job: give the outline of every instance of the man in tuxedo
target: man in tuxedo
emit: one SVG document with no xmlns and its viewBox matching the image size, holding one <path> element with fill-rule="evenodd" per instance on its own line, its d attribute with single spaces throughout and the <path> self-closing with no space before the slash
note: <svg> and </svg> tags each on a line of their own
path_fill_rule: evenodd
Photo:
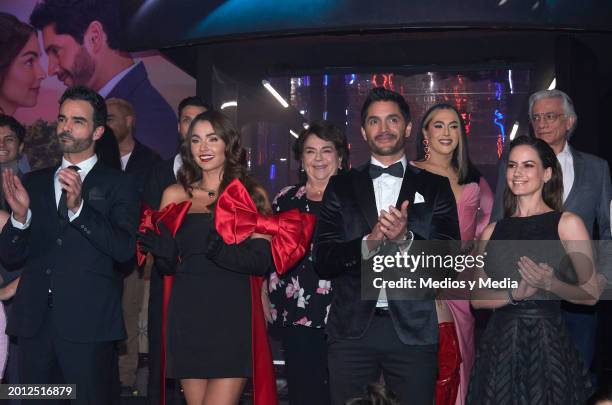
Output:
<svg viewBox="0 0 612 405">
<path fill-rule="evenodd" d="M 170 106 L 150 81 L 145 67 L 142 62 L 135 63 L 130 54 L 120 49 L 120 5 L 118 0 L 90 0 L 84 1 L 62 0 L 43 0 L 36 5 L 30 17 L 31 24 L 41 32 L 45 50 L 49 60 L 48 67 L 48 76 L 55 76 L 67 86 L 84 85 L 93 89 L 105 98 L 121 98 L 130 102 L 134 108 L 140 124 L 135 128 L 135 138 L 167 159 L 175 153 L 178 143 L 176 137 L 171 136 L 176 118 Z"/>
<path fill-rule="evenodd" d="M 538 91 L 529 97 L 529 115 L 534 134 L 538 138 L 543 140 L 553 149 L 562 168 L 563 180 L 563 209 L 579 215 L 593 238 L 597 235 L 602 242 L 597 261 L 597 269 L 605 275 L 609 282 L 612 281 L 612 264 L 609 239 L 611 239 L 609 206 L 612 198 L 612 190 L 609 167 L 606 161 L 596 156 L 579 151 L 569 145 L 569 141 L 577 125 L 578 118 L 572 101 L 568 95 L 559 89 Z M 568 330 L 581 354 L 585 364 L 590 368 L 595 352 L 596 328 L 597 324 L 596 307 L 579 305 L 563 302 L 563 314 L 567 324 Z M 503 196 L 507 186 L 505 178 L 506 164 L 505 159 L 499 166 L 495 201 L 491 218 L 492 222 L 503 218 Z M 596 223 L 598 234 L 594 233 Z"/>
<path fill-rule="evenodd" d="M 460 239 L 455 200 L 448 179 L 416 168 L 408 164 L 403 146 L 411 131 L 409 106 L 400 94 L 383 88 L 374 88 L 368 96 L 361 111 L 361 133 L 371 152 L 370 162 L 347 173 L 332 177 L 325 191 L 314 238 L 314 256 L 315 269 L 321 278 L 332 279 L 334 294 L 326 328 L 328 336 L 330 383 L 333 404 L 339 405 L 361 393 L 367 383 L 379 381 L 381 372 L 385 382 L 404 404 L 429 405 L 433 403 L 437 370 L 438 326 L 434 300 L 388 300 L 386 290 L 382 288 L 377 300 L 366 300 L 361 297 L 361 262 L 376 252 L 384 241 L 402 241 L 414 238 L 427 240 L 440 239 Z"/>
<path fill-rule="evenodd" d="M 122 395 L 135 395 L 140 393 L 135 385 L 139 361 L 139 336 L 138 331 L 145 290 L 145 281 L 143 277 L 143 273 L 139 271 L 134 260 L 120 264 L 119 268 L 125 275 L 123 296 L 122 300 L 124 321 L 126 326 L 127 337 L 126 341 L 119 345 L 119 359 L 118 364 Z M 117 140 L 120 156 L 122 170 L 132 176 L 136 182 L 139 196 L 143 193 L 145 182 L 153 166 L 160 160 L 159 155 L 134 138 L 134 129 L 137 124 L 134 108 L 128 101 L 116 98 L 106 99 L 108 114 L 107 123 Z"/>
<path fill-rule="evenodd" d="M 161 363 L 162 295 L 163 291 L 162 276 L 154 267 L 150 275 L 150 284 L 148 308 L 148 318 L 149 358 L 148 403 L 152 405 L 160 404 L 161 372 Z M 159 209 L 163 192 L 166 188 L 177 181 L 177 174 L 182 165 L 181 154 L 177 153 L 172 159 L 165 160 L 155 165 L 151 171 L 144 190 L 143 199 L 144 203 L 154 209 Z M 178 132 L 181 140 L 185 139 L 192 120 L 199 114 L 211 109 L 210 105 L 197 96 L 184 98 L 178 105 Z M 167 403 L 172 404 L 174 400 L 167 395 Z"/>
<path fill-rule="evenodd" d="M 104 99 L 88 87 L 78 86 L 67 89 L 61 98 L 57 126 L 58 139 L 63 155 L 61 166 L 28 173 L 22 181 L 10 171 L 3 172 L 3 190 L 13 214 L 0 235 L 0 258 L 10 264 L 23 263 L 23 273 L 14 301 L 13 315 L 9 320 L 7 332 L 19 338 L 20 383 L 63 383 L 76 384 L 77 404 L 108 404 L 119 400 L 114 397 L 115 341 L 125 339 L 121 302 L 123 275 L 113 269 L 113 261 L 126 262 L 135 253 L 135 236 L 138 220 L 138 198 L 134 184 L 127 176 L 98 162 L 94 151 L 95 141 L 103 135 L 107 112 Z"/>
</svg>

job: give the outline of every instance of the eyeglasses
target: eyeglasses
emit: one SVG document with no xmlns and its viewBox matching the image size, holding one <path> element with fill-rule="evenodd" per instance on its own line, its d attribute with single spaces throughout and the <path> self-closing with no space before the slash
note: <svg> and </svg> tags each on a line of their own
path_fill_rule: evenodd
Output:
<svg viewBox="0 0 612 405">
<path fill-rule="evenodd" d="M 540 121 L 544 121 L 547 123 L 553 123 L 557 121 L 557 120 L 560 116 L 564 116 L 566 114 L 560 114 L 552 112 L 547 112 L 549 113 L 539 114 L 535 114 L 531 116 L 531 121 L 534 123 L 539 123 Z"/>
</svg>

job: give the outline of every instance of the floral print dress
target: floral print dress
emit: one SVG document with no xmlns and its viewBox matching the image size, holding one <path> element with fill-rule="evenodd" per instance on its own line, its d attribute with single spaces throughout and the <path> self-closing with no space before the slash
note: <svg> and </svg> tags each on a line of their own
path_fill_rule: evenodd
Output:
<svg viewBox="0 0 612 405">
<path fill-rule="evenodd" d="M 285 326 L 299 325 L 317 328 L 324 328 L 332 299 L 331 281 L 320 279 L 314 271 L 310 249 L 299 263 L 284 275 L 280 276 L 275 272 L 270 275 L 268 281 L 268 289 L 271 306 L 271 313 L 274 324 Z M 296 208 L 303 212 L 318 214 L 321 202 L 308 200 L 306 194 L 306 188 L 304 184 L 285 187 L 279 192 L 272 202 L 274 212 L 281 212 Z"/>
</svg>

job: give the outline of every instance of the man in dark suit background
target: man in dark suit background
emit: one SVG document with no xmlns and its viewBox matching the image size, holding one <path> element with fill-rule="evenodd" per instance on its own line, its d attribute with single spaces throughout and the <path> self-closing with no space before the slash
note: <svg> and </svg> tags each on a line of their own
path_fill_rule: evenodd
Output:
<svg viewBox="0 0 612 405">
<path fill-rule="evenodd" d="M 559 89 L 538 91 L 529 97 L 529 115 L 534 135 L 543 140 L 553 149 L 562 168 L 563 180 L 563 197 L 564 209 L 580 216 L 593 239 L 596 235 L 594 231 L 597 223 L 597 235 L 602 242 L 597 261 L 597 270 L 605 274 L 608 282 L 612 281 L 612 261 L 610 247 L 610 202 L 612 198 L 612 190 L 609 167 L 606 161 L 596 156 L 579 151 L 569 145 L 569 141 L 576 128 L 578 119 L 573 103 L 569 96 Z M 595 351 L 597 318 L 595 313 L 596 307 L 579 305 L 563 302 L 563 314 L 570 334 L 580 352 L 587 367 L 591 365 Z M 491 217 L 492 222 L 503 218 L 503 198 L 506 187 L 505 173 L 506 163 L 504 159 L 499 166 L 498 179 L 493 210 Z"/>
<path fill-rule="evenodd" d="M 113 269 L 113 261 L 125 262 L 134 255 L 136 230 L 138 219 L 138 198 L 135 187 L 128 177 L 99 163 L 94 152 L 95 141 L 103 135 L 107 112 L 103 98 L 88 87 L 78 86 L 67 89 L 60 100 L 57 133 L 63 153 L 62 166 L 29 173 L 22 182 L 9 171 L 3 172 L 3 187 L 7 201 L 12 210 L 11 218 L 0 234 L 0 257 L 9 264 L 23 263 L 23 271 L 14 301 L 13 315 L 9 321 L 7 332 L 19 338 L 20 383 L 64 383 L 77 384 L 75 404 L 107 404 L 116 401 L 113 378 L 116 358 L 114 342 L 125 338 L 121 304 L 123 275 Z"/>
<path fill-rule="evenodd" d="M 119 345 L 119 360 L 118 364 L 122 395 L 137 395 L 144 394 L 136 385 L 136 379 L 139 366 L 140 341 L 139 330 L 140 315 L 143 305 L 145 290 L 145 281 L 142 272 L 138 271 L 135 261 L 131 261 L 118 266 L 125 275 L 123 297 L 123 314 L 126 327 L 127 337 L 126 341 Z M 135 112 L 132 105 L 124 99 L 111 98 L 106 100 L 108 114 L 107 123 L 117 140 L 120 156 L 122 170 L 134 178 L 136 183 L 139 196 L 143 193 L 145 182 L 153 166 L 160 161 L 159 155 L 134 138 L 134 129 L 137 124 Z M 145 386 L 139 385 L 143 391 Z"/>
<path fill-rule="evenodd" d="M 161 334 L 162 295 L 163 291 L 162 276 L 154 267 L 150 273 L 150 283 L 148 309 L 148 319 L 149 359 L 148 404 L 155 405 L 160 404 L 161 370 Z M 163 192 L 166 188 L 177 181 L 176 176 L 183 163 L 179 152 L 174 157 L 156 164 L 151 171 L 144 190 L 143 202 L 153 209 L 159 209 Z M 178 105 L 178 132 L 181 140 L 185 139 L 191 122 L 197 115 L 210 109 L 210 105 L 197 96 L 184 98 Z M 167 403 L 171 404 L 175 401 L 167 394 Z"/>
<path fill-rule="evenodd" d="M 44 0 L 37 4 L 30 18 L 31 24 L 41 31 L 45 50 L 49 60 L 48 76 L 56 75 L 66 86 L 85 85 L 93 89 L 105 98 L 120 98 L 129 101 L 134 107 L 139 123 L 134 134 L 135 138 L 165 158 L 173 157 L 178 145 L 178 140 L 173 136 L 176 117 L 169 104 L 152 85 L 142 62 L 135 63 L 130 54 L 120 49 L 120 5 L 118 0 Z"/>
<path fill-rule="evenodd" d="M 377 300 L 366 300 L 361 297 L 361 261 L 377 252 L 384 240 L 395 241 L 418 239 L 459 239 L 458 217 L 454 198 L 448 179 L 412 167 L 406 160 L 404 147 L 411 130 L 409 106 L 401 95 L 383 88 L 374 88 L 368 96 L 361 111 L 362 136 L 371 150 L 371 161 L 360 168 L 332 177 L 325 191 L 314 238 L 314 252 L 315 269 L 321 278 L 332 279 L 334 295 L 326 327 L 329 349 L 330 387 L 334 405 L 344 404 L 348 399 L 359 395 L 367 383 L 378 381 L 382 372 L 385 382 L 398 396 L 402 403 L 429 405 L 433 403 L 437 371 L 438 325 L 434 301 L 399 301 L 386 299 L 394 293 L 382 289 Z"/>
</svg>

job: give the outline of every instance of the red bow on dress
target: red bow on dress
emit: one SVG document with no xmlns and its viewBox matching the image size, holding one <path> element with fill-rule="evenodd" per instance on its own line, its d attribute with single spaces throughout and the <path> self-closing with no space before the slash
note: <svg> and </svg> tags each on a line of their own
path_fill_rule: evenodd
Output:
<svg viewBox="0 0 612 405">
<path fill-rule="evenodd" d="M 242 242 L 254 233 L 272 235 L 271 247 L 274 263 L 278 273 L 283 274 L 294 266 L 307 253 L 314 229 L 316 219 L 314 215 L 300 212 L 297 208 L 276 214 L 265 216 L 259 213 L 251 197 L 245 187 L 238 179 L 234 179 L 227 187 L 217 200 L 215 211 L 215 227 L 223 240 L 228 244 L 236 244 Z"/>
<path fill-rule="evenodd" d="M 171 203 L 158 212 L 145 205 L 142 211 L 138 231 L 143 233 L 150 230 L 160 235 L 159 222 L 163 223 L 170 231 L 172 236 L 175 236 L 183 220 L 192 204 L 190 200 L 177 204 Z M 174 275 L 164 275 L 162 279 L 163 284 L 162 297 L 162 331 L 160 368 L 161 376 L 161 392 L 160 404 L 165 405 L 166 401 L 166 337 L 167 335 L 166 324 L 168 305 L 174 279 Z M 137 242 L 137 261 L 139 266 L 142 266 L 146 260 L 146 252 L 142 251 L 141 245 Z"/>
</svg>

